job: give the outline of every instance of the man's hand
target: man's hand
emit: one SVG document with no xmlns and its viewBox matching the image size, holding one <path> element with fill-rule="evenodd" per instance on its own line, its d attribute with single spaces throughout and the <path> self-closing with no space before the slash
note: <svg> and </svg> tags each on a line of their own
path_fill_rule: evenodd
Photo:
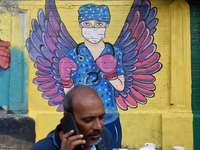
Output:
<svg viewBox="0 0 200 150">
<path fill-rule="evenodd" d="M 63 135 L 62 139 L 61 140 L 61 145 L 60 150 L 74 150 L 75 147 L 82 144 L 83 144 L 83 145 L 87 142 L 81 138 L 83 138 L 83 135 L 82 134 L 71 136 L 69 135 L 72 135 L 74 132 L 74 130 L 71 130 L 71 131 Z"/>
<path fill-rule="evenodd" d="M 7 48 L 11 45 L 9 44 L 11 43 L 7 42 L 0 40 L 0 68 L 5 69 L 7 69 L 9 67 L 11 54 L 10 55 L 10 50 Z"/>
</svg>

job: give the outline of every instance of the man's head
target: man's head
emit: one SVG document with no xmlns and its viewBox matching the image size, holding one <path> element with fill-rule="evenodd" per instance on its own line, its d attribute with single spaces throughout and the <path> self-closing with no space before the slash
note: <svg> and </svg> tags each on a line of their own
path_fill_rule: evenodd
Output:
<svg viewBox="0 0 200 150">
<path fill-rule="evenodd" d="M 108 26 L 110 22 L 110 13 L 108 7 L 105 5 L 98 5 L 92 4 L 88 4 L 80 7 L 78 11 L 79 15 L 79 19 L 80 27 L 82 30 L 82 35 L 85 39 L 94 44 L 99 43 L 105 36 L 105 31 Z"/>
<path fill-rule="evenodd" d="M 64 100 L 64 107 L 65 113 L 70 112 L 72 112 L 74 116 L 76 122 L 80 133 L 83 134 L 87 144 L 97 144 L 99 140 L 99 138 L 102 132 L 104 124 L 104 119 L 105 121 L 104 115 L 105 113 L 102 101 L 97 92 L 90 88 L 85 86 L 78 86 L 71 90 L 66 96 Z"/>
</svg>

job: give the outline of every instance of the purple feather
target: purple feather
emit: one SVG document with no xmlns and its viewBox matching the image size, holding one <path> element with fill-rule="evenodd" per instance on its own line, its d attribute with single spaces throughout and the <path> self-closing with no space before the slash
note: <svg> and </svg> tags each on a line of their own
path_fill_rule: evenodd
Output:
<svg viewBox="0 0 200 150">
<path fill-rule="evenodd" d="M 58 42 L 57 40 L 57 36 L 53 29 L 52 28 L 47 20 L 46 20 L 45 24 L 46 32 L 47 36 L 48 36 L 52 43 L 54 43 L 54 44 Z"/>
<path fill-rule="evenodd" d="M 67 54 L 68 53 L 70 49 L 69 49 L 61 44 L 60 43 L 56 43 L 56 47 L 57 46 L 59 50 L 63 52 L 63 54 Z"/>
<path fill-rule="evenodd" d="M 33 62 L 37 62 L 37 59 L 36 61 L 37 57 L 42 56 L 35 48 L 30 41 L 29 37 L 26 41 L 26 46 L 29 53 L 30 57 Z"/>
<path fill-rule="evenodd" d="M 41 42 L 42 40 L 41 35 L 42 37 L 42 32 L 40 27 L 38 23 L 34 18 L 32 21 L 32 28 L 34 32 Z"/>
<path fill-rule="evenodd" d="M 41 49 L 41 51 L 44 57 L 51 62 L 52 62 L 52 57 L 54 56 L 49 50 L 49 49 L 44 46 L 42 46 Z"/>
<path fill-rule="evenodd" d="M 130 38 L 131 30 L 127 30 L 127 31 L 121 39 L 121 40 L 118 45 L 119 46 L 116 46 L 120 48 L 125 41 L 128 40 L 129 36 Z"/>
<path fill-rule="evenodd" d="M 122 50 L 122 55 L 124 55 L 134 50 L 137 45 L 137 43 L 133 43 L 127 47 L 123 49 Z"/>
<path fill-rule="evenodd" d="M 45 33 L 43 33 L 42 38 L 43 39 L 43 43 L 44 43 L 46 48 L 48 48 L 50 53 L 53 54 L 55 49 L 57 49 L 57 48 L 50 40 Z"/>
<path fill-rule="evenodd" d="M 54 69 L 52 71 L 54 74 L 59 76 L 60 74 L 58 70 Z"/>
<path fill-rule="evenodd" d="M 154 84 L 148 84 L 142 83 L 135 81 L 133 81 L 132 84 L 145 89 L 148 90 L 154 91 L 156 89 Z"/>
<path fill-rule="evenodd" d="M 149 67 L 156 63 L 159 59 L 160 58 L 160 54 L 158 53 L 154 53 L 150 58 L 142 62 L 138 62 L 138 63 L 134 65 L 137 66 L 138 69 L 145 68 Z"/>
<path fill-rule="evenodd" d="M 38 77 L 36 78 L 34 78 L 33 81 L 34 84 L 44 84 L 50 82 L 54 81 L 53 80 L 53 78 L 49 78 L 41 77 L 43 78 Z"/>
<path fill-rule="evenodd" d="M 124 70 L 132 72 L 133 71 L 137 69 L 137 67 L 135 66 L 130 65 L 132 66 L 125 66 L 124 67 L 123 66 Z"/>
<path fill-rule="evenodd" d="M 63 102 L 63 98 L 65 98 L 61 95 L 63 94 L 60 94 L 56 97 L 54 97 L 48 100 L 50 101 L 48 102 L 50 106 L 58 105 Z"/>
<path fill-rule="evenodd" d="M 40 46 L 43 45 L 42 41 L 40 41 L 38 37 L 37 37 L 33 31 L 30 31 L 30 40 L 34 47 L 39 51 L 40 51 Z"/>
<path fill-rule="evenodd" d="M 131 72 L 126 71 L 124 75 L 125 76 L 132 76 L 134 74 Z"/>
<path fill-rule="evenodd" d="M 136 89 L 131 88 L 131 92 L 129 93 L 131 97 L 141 104 L 146 104 L 147 100 L 146 99 L 142 94 L 135 90 Z"/>
<path fill-rule="evenodd" d="M 148 25 L 155 17 L 157 13 L 157 7 L 156 9 L 155 7 L 151 9 L 146 20 L 146 24 Z"/>
<path fill-rule="evenodd" d="M 147 97 L 154 97 L 154 92 L 153 92 L 149 90 L 147 90 L 143 88 L 141 88 L 137 86 L 133 85 L 133 88 L 138 92 Z"/>
<path fill-rule="evenodd" d="M 125 87 L 130 88 L 128 89 L 132 88 L 132 86 L 131 82 L 125 82 Z"/>
<path fill-rule="evenodd" d="M 137 56 L 137 57 L 139 60 L 139 62 L 141 62 L 151 57 L 154 53 L 156 49 L 157 48 L 155 44 L 152 44 L 152 45 L 148 47 L 145 51 Z"/>
<path fill-rule="evenodd" d="M 56 63 L 54 63 L 52 64 L 53 68 L 58 69 L 59 67 L 60 66 Z"/>
<path fill-rule="evenodd" d="M 153 19 L 147 26 L 150 30 L 151 29 L 155 28 L 156 24 L 157 26 L 158 20 L 157 18 Z"/>
<path fill-rule="evenodd" d="M 45 19 L 47 18 L 45 18 L 43 10 L 40 9 L 38 12 L 38 19 L 40 27 L 43 32 L 45 32 Z"/>
<path fill-rule="evenodd" d="M 133 80 L 134 79 L 130 76 L 125 76 L 125 81 L 128 82 L 132 82 Z"/>
<path fill-rule="evenodd" d="M 148 28 L 146 28 L 142 36 L 138 42 L 137 41 L 138 44 L 136 48 L 134 49 L 140 49 L 142 45 L 144 45 L 145 42 L 148 38 L 150 34 L 150 32 Z"/>
<path fill-rule="evenodd" d="M 48 72 L 46 73 L 51 73 L 52 72 L 51 69 L 45 67 L 38 63 L 35 63 L 34 65 L 36 69 L 38 69 L 39 71 Z"/>
<path fill-rule="evenodd" d="M 145 0 L 142 4 L 142 5 L 139 10 L 141 14 L 140 20 L 145 20 L 146 19 L 150 9 L 150 2 L 147 0 Z"/>
<path fill-rule="evenodd" d="M 43 92 L 48 91 L 55 87 L 55 81 L 51 81 L 53 82 L 47 82 L 49 83 L 42 84 L 38 86 L 38 90 Z"/>
<path fill-rule="evenodd" d="M 133 43 L 135 40 L 135 38 L 132 38 L 130 39 L 123 44 L 120 48 L 122 50 L 132 44 L 133 44 Z M 134 44 L 136 44 L 135 42 Z"/>
<path fill-rule="evenodd" d="M 123 55 L 123 62 L 129 61 L 130 60 L 135 57 L 138 52 L 139 51 L 133 51 L 125 55 Z"/>
<path fill-rule="evenodd" d="M 115 43 L 114 46 L 118 47 L 118 45 L 121 40 L 128 29 L 129 25 L 128 23 L 125 23 L 123 28 L 121 32 L 119 37 L 118 38 Z"/>
<path fill-rule="evenodd" d="M 139 50 L 139 54 L 146 50 L 153 42 L 154 39 L 152 35 L 150 35 L 142 46 Z"/>
<path fill-rule="evenodd" d="M 65 56 L 61 51 L 57 50 L 54 51 L 54 52 L 56 56 L 59 60 L 63 57 Z"/>
<path fill-rule="evenodd" d="M 156 80 L 154 76 L 152 75 L 139 75 L 133 74 L 133 76 L 132 76 L 135 81 L 142 83 L 148 83 L 146 84 L 152 83 Z"/>
<path fill-rule="evenodd" d="M 36 75 L 39 77 L 52 78 L 53 75 L 45 72 L 39 71 L 38 72 L 37 70 Z"/>
<path fill-rule="evenodd" d="M 138 74 L 143 75 L 149 75 L 153 74 L 157 72 L 162 68 L 162 64 L 161 63 L 157 63 L 155 64 L 150 67 L 143 69 L 138 69 L 133 72 L 135 74 L 140 75 Z"/>
<path fill-rule="evenodd" d="M 48 60 L 43 57 L 37 57 L 37 59 L 38 63 L 39 63 L 43 66 L 50 69 L 52 68 L 51 64 Z"/>
<path fill-rule="evenodd" d="M 135 32 L 134 33 L 132 37 L 135 37 L 136 38 L 136 42 L 140 39 L 143 34 L 143 33 L 145 30 L 145 22 L 143 21 L 141 21 L 138 25 Z"/>
<path fill-rule="evenodd" d="M 56 57 L 54 57 L 52 58 L 54 62 L 58 64 L 59 63 L 59 59 Z"/>
<path fill-rule="evenodd" d="M 57 40 L 58 38 L 58 42 L 64 46 L 69 50 L 73 49 L 72 48 L 72 46 L 67 44 L 63 39 L 64 38 L 58 37 Z M 57 43 L 56 42 L 56 44 L 57 44 Z"/>
<path fill-rule="evenodd" d="M 58 96 L 60 94 L 58 90 L 59 87 L 55 86 L 54 87 L 54 88 L 48 91 L 44 92 L 43 91 L 42 97 L 46 99 L 47 99 Z"/>
<path fill-rule="evenodd" d="M 134 58 L 130 60 L 123 63 L 123 66 L 128 66 L 133 65 L 138 62 L 138 58 Z"/>
<path fill-rule="evenodd" d="M 69 43 L 67 44 L 71 43 L 73 48 L 77 46 L 76 42 L 75 42 L 68 32 L 64 24 L 61 22 L 60 25 L 61 30 L 63 34 L 66 38 L 65 37 L 64 42 L 65 40 L 66 42 L 67 43 Z M 67 39 L 66 41 L 65 38 L 66 39 Z M 70 41 L 68 42 L 67 41 Z"/>
<path fill-rule="evenodd" d="M 59 33 L 58 33 L 60 30 L 60 26 L 55 18 L 55 17 L 52 11 L 50 11 L 49 14 L 49 22 L 52 28 L 58 37 Z"/>
</svg>

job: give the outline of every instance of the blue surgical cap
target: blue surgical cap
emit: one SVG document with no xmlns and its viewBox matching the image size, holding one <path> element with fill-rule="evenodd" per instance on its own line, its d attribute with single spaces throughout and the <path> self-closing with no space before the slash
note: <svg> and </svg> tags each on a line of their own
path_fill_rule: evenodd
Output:
<svg viewBox="0 0 200 150">
<path fill-rule="evenodd" d="M 109 25 L 110 21 L 110 15 L 109 8 L 105 5 L 99 5 L 91 4 L 88 4 L 81 6 L 78 11 L 79 15 L 79 23 L 84 21 L 91 20 L 96 20 L 108 23 Z"/>
</svg>

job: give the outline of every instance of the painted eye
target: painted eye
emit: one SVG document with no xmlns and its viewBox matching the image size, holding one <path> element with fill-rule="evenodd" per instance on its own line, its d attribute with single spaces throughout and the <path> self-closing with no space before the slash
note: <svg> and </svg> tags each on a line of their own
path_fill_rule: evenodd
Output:
<svg viewBox="0 0 200 150">
<path fill-rule="evenodd" d="M 90 24 L 88 23 L 83 23 L 84 26 L 90 26 Z"/>
<path fill-rule="evenodd" d="M 100 23 L 97 23 L 96 26 L 102 26 L 104 24 Z"/>
</svg>

